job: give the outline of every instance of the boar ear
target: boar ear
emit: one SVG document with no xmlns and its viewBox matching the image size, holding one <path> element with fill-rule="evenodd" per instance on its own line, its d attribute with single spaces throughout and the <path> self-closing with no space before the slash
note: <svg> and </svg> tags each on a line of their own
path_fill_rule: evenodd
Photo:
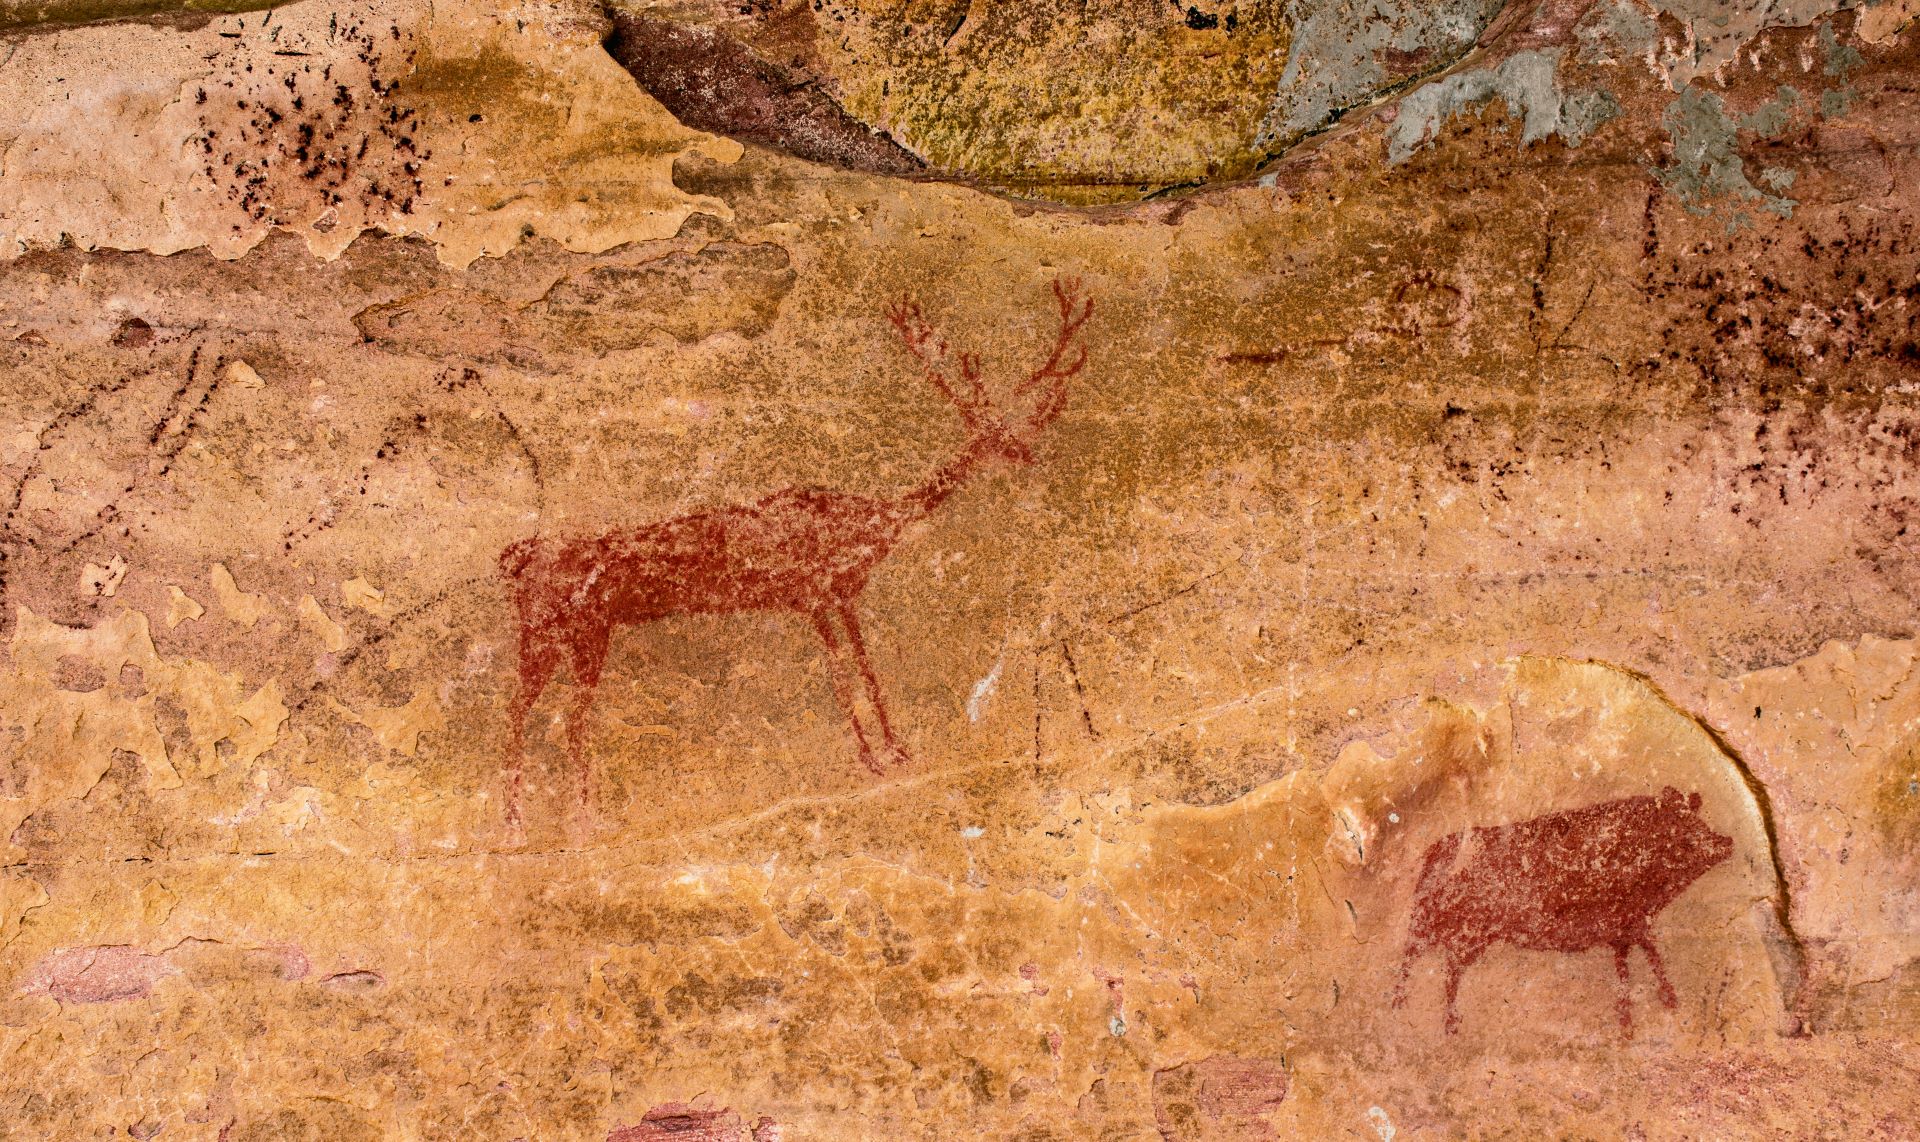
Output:
<svg viewBox="0 0 1920 1142">
<path fill-rule="evenodd" d="M 1660 802 L 1664 805 L 1677 808 L 1685 804 L 1685 799 L 1679 790 L 1670 785 L 1663 787 L 1660 796 Z"/>
<path fill-rule="evenodd" d="M 1697 791 L 1693 791 L 1688 798 L 1688 804 L 1690 809 L 1697 813 L 1700 808 L 1702 801 L 1701 794 Z"/>
</svg>

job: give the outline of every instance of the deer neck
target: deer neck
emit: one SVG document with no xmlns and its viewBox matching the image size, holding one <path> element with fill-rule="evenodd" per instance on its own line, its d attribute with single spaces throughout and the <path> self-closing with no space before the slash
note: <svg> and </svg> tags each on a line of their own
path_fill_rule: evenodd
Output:
<svg viewBox="0 0 1920 1142">
<path fill-rule="evenodd" d="M 903 514 L 910 520 L 923 518 L 936 510 L 956 491 L 975 475 L 987 460 L 986 441 L 974 440 L 933 471 L 923 483 L 901 497 L 898 503 Z"/>
</svg>

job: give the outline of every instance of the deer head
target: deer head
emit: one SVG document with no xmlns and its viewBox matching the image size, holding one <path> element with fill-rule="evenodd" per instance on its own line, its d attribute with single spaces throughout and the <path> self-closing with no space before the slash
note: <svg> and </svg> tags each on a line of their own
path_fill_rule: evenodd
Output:
<svg viewBox="0 0 1920 1142">
<path fill-rule="evenodd" d="M 1024 412 L 1010 413 L 997 405 L 982 382 L 980 357 L 972 352 L 952 352 L 947 342 L 926 320 L 918 304 L 904 299 L 889 307 L 887 316 L 925 371 L 928 382 L 958 411 L 968 435 L 968 450 L 983 456 L 997 456 L 1022 465 L 1034 461 L 1033 443 L 1065 407 L 1068 382 L 1086 365 L 1088 349 L 1076 339 L 1092 312 L 1092 300 L 1081 296 L 1078 279 L 1057 279 L 1052 286 L 1058 317 L 1058 330 L 1046 360 L 1012 391 L 1013 399 L 1024 402 Z M 958 384 L 948 378 L 948 368 L 957 366 Z"/>
</svg>

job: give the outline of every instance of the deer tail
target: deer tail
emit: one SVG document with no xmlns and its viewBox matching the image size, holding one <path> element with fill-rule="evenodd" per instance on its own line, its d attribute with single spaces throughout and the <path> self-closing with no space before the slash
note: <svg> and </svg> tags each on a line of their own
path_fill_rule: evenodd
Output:
<svg viewBox="0 0 1920 1142">
<path fill-rule="evenodd" d="M 1436 888 L 1438 882 L 1457 857 L 1461 839 L 1461 833 L 1453 833 L 1433 843 L 1427 849 L 1416 885 L 1415 895 L 1416 909 Z"/>
<path fill-rule="evenodd" d="M 499 559 L 500 572 L 503 578 L 516 579 L 537 554 L 539 540 L 535 539 L 524 539 L 510 544 L 502 550 Z"/>
</svg>

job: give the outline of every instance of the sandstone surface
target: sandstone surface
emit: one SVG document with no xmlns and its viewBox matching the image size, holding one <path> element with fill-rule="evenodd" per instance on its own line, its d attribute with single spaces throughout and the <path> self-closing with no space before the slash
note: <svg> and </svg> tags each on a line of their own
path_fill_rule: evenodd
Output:
<svg viewBox="0 0 1920 1142">
<path fill-rule="evenodd" d="M 1920 1138 L 1920 315 L 1920 37 L 1910 0 L 1089 3 L 311 0 L 275 6 L 0 1 L 0 1139 L 991 1139 Z"/>
</svg>

